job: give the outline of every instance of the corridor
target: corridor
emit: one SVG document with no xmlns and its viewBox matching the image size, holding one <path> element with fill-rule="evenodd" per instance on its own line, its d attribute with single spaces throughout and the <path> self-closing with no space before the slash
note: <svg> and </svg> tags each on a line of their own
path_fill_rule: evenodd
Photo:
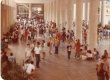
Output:
<svg viewBox="0 0 110 80">
<path fill-rule="evenodd" d="M 75 53 L 74 48 L 72 51 L 71 58 L 69 61 L 67 57 L 66 43 L 64 43 L 62 42 L 59 49 L 59 54 L 54 54 L 54 48 L 53 48 L 51 56 L 48 52 L 48 46 L 46 49 L 46 58 L 45 60 L 41 59 L 40 66 L 39 70 L 38 68 L 37 70 L 36 77 L 34 77 L 34 80 L 74 80 L 72 79 L 77 80 L 97 80 L 96 69 L 96 63 L 99 61 L 88 61 L 84 59 L 75 59 L 74 57 Z M 23 65 L 23 61 L 25 57 L 23 56 L 25 56 L 25 52 L 24 52 L 26 45 L 26 43 L 19 41 L 19 43 L 17 44 L 13 44 L 9 45 L 9 49 L 7 49 L 8 53 L 11 52 L 13 52 L 16 58 L 17 62 L 21 65 Z M 110 41 L 108 40 L 103 40 L 100 42 L 100 46 L 98 46 L 98 50 L 101 56 L 103 53 L 103 51 L 109 47 Z M 39 41 L 40 39 L 38 38 L 37 40 Z M 109 49 L 108 50 L 109 52 Z M 110 60 L 109 61 L 110 63 Z"/>
<path fill-rule="evenodd" d="M 0 27 L 1 33 L 0 39 L 1 57 L 1 76 L 6 80 L 98 80 L 106 78 L 108 78 L 104 80 L 110 80 L 110 68 L 109 70 L 110 64 L 110 9 L 110 1 L 108 0 L 2 0 L 0 4 L 1 14 L 1 29 Z"/>
</svg>

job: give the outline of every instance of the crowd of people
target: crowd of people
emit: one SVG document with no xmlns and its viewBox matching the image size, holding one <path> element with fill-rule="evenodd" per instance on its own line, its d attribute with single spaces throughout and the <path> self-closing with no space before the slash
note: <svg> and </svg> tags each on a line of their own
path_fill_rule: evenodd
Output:
<svg viewBox="0 0 110 80">
<path fill-rule="evenodd" d="M 33 19 L 19 18 L 17 23 L 16 27 L 14 27 L 10 34 L 3 34 L 2 43 L 1 49 L 3 50 L 8 47 L 8 44 L 13 43 L 15 43 L 19 41 L 19 40 L 23 42 L 23 41 L 26 42 L 27 45 L 25 49 L 25 60 L 24 64 L 23 69 L 24 70 L 29 74 L 31 74 L 32 70 L 35 70 L 36 66 L 38 68 L 40 67 L 39 64 L 41 60 L 41 56 L 44 61 L 46 57 L 46 54 L 53 54 L 52 48 L 53 49 L 54 47 L 54 54 L 59 54 L 59 50 L 61 45 L 61 43 L 68 43 L 66 44 L 67 54 L 68 54 L 67 59 L 71 60 L 71 56 L 72 50 L 75 50 L 75 53 L 74 58 L 77 59 L 81 59 L 85 58 L 87 60 L 96 60 L 98 61 L 97 66 L 97 72 L 98 80 L 105 80 L 104 78 L 106 77 L 106 80 L 110 80 L 109 79 L 108 70 L 109 69 L 108 56 L 107 50 L 105 50 L 103 55 L 101 56 L 98 50 L 95 47 L 93 51 L 92 50 L 88 50 L 88 46 L 84 44 L 87 44 L 87 28 L 88 30 L 87 24 L 85 27 L 83 31 L 84 42 L 85 43 L 81 44 L 79 39 L 76 39 L 74 31 L 72 29 L 71 31 L 66 29 L 65 27 L 62 27 L 62 31 L 59 31 L 59 30 L 54 22 L 49 22 L 45 23 L 43 19 Z M 3 54 L 2 58 L 3 62 L 5 60 L 15 62 L 10 58 L 14 58 L 12 53 L 10 53 L 10 55 L 9 59 L 3 56 L 6 56 L 6 52 L 3 51 L 2 54 Z M 101 34 L 103 33 L 102 28 L 101 31 L 98 32 Z M 48 51 L 46 51 L 47 47 L 49 49 L 48 52 L 49 53 L 45 53 Z M 40 41 L 39 39 L 38 41 L 38 37 L 41 37 Z M 107 34 L 108 37 L 110 34 L 110 32 L 108 36 Z M 35 63 L 36 65 L 33 64 Z M 105 36 L 104 34 L 103 36 Z M 102 35 L 101 36 L 102 38 Z"/>
</svg>

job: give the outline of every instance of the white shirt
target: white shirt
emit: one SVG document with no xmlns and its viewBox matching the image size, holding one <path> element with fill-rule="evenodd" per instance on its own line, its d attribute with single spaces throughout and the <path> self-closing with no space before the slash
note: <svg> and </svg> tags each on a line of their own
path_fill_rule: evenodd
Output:
<svg viewBox="0 0 110 80">
<path fill-rule="evenodd" d="M 28 36 L 32 37 L 31 36 L 31 33 L 30 30 Z"/>
<path fill-rule="evenodd" d="M 27 57 L 31 56 L 31 51 L 32 49 L 27 47 L 25 50 L 26 56 Z"/>
<path fill-rule="evenodd" d="M 15 61 L 15 57 L 13 56 L 8 56 L 8 59 L 9 61 L 14 63 Z"/>
<path fill-rule="evenodd" d="M 31 48 L 34 48 L 35 46 L 32 42 Z"/>
<path fill-rule="evenodd" d="M 31 74 L 32 70 L 36 68 L 35 67 L 34 65 L 30 63 L 30 65 L 29 63 L 26 71 L 28 74 Z"/>
<path fill-rule="evenodd" d="M 87 57 L 92 58 L 94 56 L 92 54 L 88 53 L 87 52 Z"/>
<path fill-rule="evenodd" d="M 26 20 L 24 20 L 24 24 L 26 24 Z"/>
<path fill-rule="evenodd" d="M 20 29 L 21 28 L 24 26 L 20 25 Z"/>
<path fill-rule="evenodd" d="M 25 63 L 23 67 L 23 70 L 27 70 L 28 64 L 29 63 Z"/>
<path fill-rule="evenodd" d="M 39 47 L 40 48 L 36 47 L 34 48 L 35 54 L 40 54 L 41 48 Z"/>
<path fill-rule="evenodd" d="M 97 52 L 95 51 L 93 53 L 95 56 Z"/>
<path fill-rule="evenodd" d="M 23 34 L 24 34 L 24 29 L 21 29 L 20 33 Z"/>
<path fill-rule="evenodd" d="M 70 51 L 71 51 L 72 46 L 70 44 L 66 45 L 68 46 L 67 50 Z"/>
</svg>

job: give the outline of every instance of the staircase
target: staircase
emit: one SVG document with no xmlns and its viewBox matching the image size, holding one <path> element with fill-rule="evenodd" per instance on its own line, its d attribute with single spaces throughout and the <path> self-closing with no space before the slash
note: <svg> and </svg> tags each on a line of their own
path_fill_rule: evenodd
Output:
<svg viewBox="0 0 110 80">
<path fill-rule="evenodd" d="M 33 18 L 42 16 L 42 14 L 38 14 L 37 12 L 32 9 L 32 13 L 36 14 L 35 15 L 31 17 Z M 21 4 L 18 6 L 21 6 L 25 8 L 27 10 L 29 10 L 29 5 L 27 4 Z"/>
</svg>

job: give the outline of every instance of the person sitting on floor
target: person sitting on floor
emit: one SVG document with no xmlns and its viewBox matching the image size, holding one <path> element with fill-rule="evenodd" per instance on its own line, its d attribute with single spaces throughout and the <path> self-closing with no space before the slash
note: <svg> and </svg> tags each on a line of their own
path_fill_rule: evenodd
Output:
<svg viewBox="0 0 110 80">
<path fill-rule="evenodd" d="M 29 63 L 28 64 L 29 60 L 26 60 L 23 65 L 23 70 L 26 71 Z"/>
<path fill-rule="evenodd" d="M 100 56 L 98 51 L 96 51 L 96 54 L 94 56 L 95 60 L 99 60 Z"/>
<path fill-rule="evenodd" d="M 89 60 L 93 60 L 93 53 L 92 55 L 91 50 L 88 50 L 86 56 L 88 57 L 85 59 Z"/>
<path fill-rule="evenodd" d="M 26 73 L 30 74 L 34 71 L 32 70 L 35 70 L 35 67 L 32 60 L 31 63 L 29 60 L 28 64 L 29 63 L 26 70 Z"/>
</svg>

